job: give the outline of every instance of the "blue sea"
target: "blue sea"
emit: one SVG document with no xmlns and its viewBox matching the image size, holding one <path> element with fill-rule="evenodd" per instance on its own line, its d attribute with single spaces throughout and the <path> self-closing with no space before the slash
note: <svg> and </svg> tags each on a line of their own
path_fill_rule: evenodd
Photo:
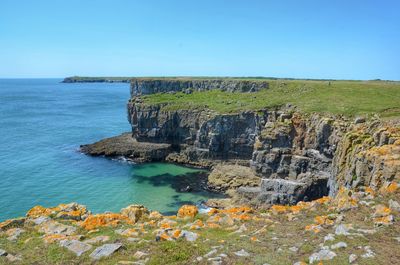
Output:
<svg viewBox="0 0 400 265">
<path fill-rule="evenodd" d="M 115 83 L 78 83 L 68 84 L 60 83 L 62 79 L 0 79 L 0 220 L 23 216 L 34 205 L 51 206 L 74 201 L 87 206 L 92 212 L 117 211 L 130 204 L 143 204 L 150 209 L 165 212 L 175 211 L 184 203 L 195 203 L 216 195 L 205 192 L 191 193 L 177 192 L 170 183 L 189 174 L 197 174 L 199 170 L 165 163 L 154 163 L 138 165 L 128 163 L 121 160 L 112 160 L 101 157 L 92 157 L 81 154 L 78 150 L 80 144 L 91 143 L 100 139 L 116 135 L 130 130 L 126 112 L 126 104 L 129 97 L 129 84 Z"/>
</svg>

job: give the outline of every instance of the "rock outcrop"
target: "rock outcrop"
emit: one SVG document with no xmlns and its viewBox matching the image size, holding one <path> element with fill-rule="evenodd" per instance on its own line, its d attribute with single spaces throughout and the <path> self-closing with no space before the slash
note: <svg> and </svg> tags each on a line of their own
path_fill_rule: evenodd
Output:
<svg viewBox="0 0 400 265">
<path fill-rule="evenodd" d="M 354 121 L 339 115 L 302 113 L 292 106 L 254 111 L 241 111 L 237 113 L 223 114 L 207 109 L 169 109 L 167 104 L 149 104 L 139 95 L 146 94 L 183 91 L 187 92 L 214 89 L 220 89 L 231 92 L 250 92 L 268 88 L 268 83 L 261 81 L 247 81 L 231 79 L 222 80 L 216 79 L 144 79 L 132 79 L 131 88 L 131 98 L 128 103 L 128 119 L 132 127 L 132 133 L 102 141 L 93 145 L 82 146 L 83 151 L 96 155 L 122 155 L 140 161 L 167 161 L 211 168 L 220 164 L 245 166 L 253 171 L 245 181 L 242 175 L 232 178 L 212 173 L 208 187 L 225 192 L 234 183 L 243 183 L 228 194 L 236 193 L 251 201 L 260 204 L 293 204 L 301 200 L 312 200 L 329 194 L 335 196 L 340 187 L 355 188 L 362 185 L 368 185 L 376 188 L 387 187 L 392 180 L 400 178 L 400 121 L 382 121 L 376 118 L 368 120 L 360 116 Z M 258 185 L 252 185 L 253 174 L 262 179 Z"/>
<path fill-rule="evenodd" d="M 212 79 L 201 78 L 197 79 L 175 78 L 162 78 L 158 79 L 152 78 L 134 78 L 131 82 L 131 95 L 134 96 L 166 92 L 185 92 L 190 93 L 190 91 L 200 91 L 218 89 L 230 92 L 253 92 L 268 88 L 269 86 L 268 82 L 260 80 L 225 79 L 216 78 Z"/>
</svg>

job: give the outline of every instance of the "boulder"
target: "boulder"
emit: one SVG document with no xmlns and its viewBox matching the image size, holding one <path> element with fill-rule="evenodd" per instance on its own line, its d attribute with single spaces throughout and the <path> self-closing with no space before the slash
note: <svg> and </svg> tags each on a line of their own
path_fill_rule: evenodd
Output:
<svg viewBox="0 0 400 265">
<path fill-rule="evenodd" d="M 142 205 L 130 205 L 125 208 L 121 209 L 121 215 L 128 217 L 131 221 L 135 223 L 141 219 L 141 218 L 148 217 L 149 213 L 149 210 Z"/>
<path fill-rule="evenodd" d="M 198 208 L 196 206 L 192 205 L 183 205 L 178 211 L 177 217 L 184 218 L 188 217 L 193 218 L 197 215 L 198 211 Z"/>
<path fill-rule="evenodd" d="M 78 257 L 82 255 L 84 253 L 92 248 L 92 246 L 86 243 L 78 241 L 79 240 L 61 240 L 59 243 L 60 246 L 66 248 L 77 255 Z"/>
<path fill-rule="evenodd" d="M 105 244 L 95 249 L 90 255 L 91 258 L 95 260 L 98 260 L 104 257 L 107 257 L 111 255 L 115 252 L 122 248 L 122 244 L 118 243 L 113 243 L 115 244 Z"/>
</svg>

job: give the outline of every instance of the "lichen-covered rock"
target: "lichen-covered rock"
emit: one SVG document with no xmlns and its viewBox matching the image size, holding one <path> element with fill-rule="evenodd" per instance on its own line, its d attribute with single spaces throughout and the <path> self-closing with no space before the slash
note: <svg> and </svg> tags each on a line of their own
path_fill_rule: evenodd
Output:
<svg viewBox="0 0 400 265">
<path fill-rule="evenodd" d="M 104 214 L 89 215 L 83 222 L 80 222 L 80 226 L 85 229 L 88 230 L 92 230 L 101 227 L 110 226 L 112 227 L 122 223 L 134 224 L 133 223 L 127 216 L 121 214 L 113 213 L 106 213 Z"/>
<path fill-rule="evenodd" d="M 185 218 L 187 217 L 194 218 L 198 213 L 198 208 L 196 206 L 192 205 L 183 205 L 178 211 L 177 216 L 181 218 Z"/>
<path fill-rule="evenodd" d="M 135 223 L 136 222 L 142 218 L 148 217 L 149 213 L 149 210 L 142 205 L 130 205 L 125 208 L 121 209 L 121 215 L 128 217 L 131 221 Z"/>
<path fill-rule="evenodd" d="M 0 232 L 3 231 L 4 231 L 10 228 L 22 227 L 24 224 L 26 220 L 27 219 L 23 217 L 21 218 L 10 219 L 0 223 Z"/>
</svg>

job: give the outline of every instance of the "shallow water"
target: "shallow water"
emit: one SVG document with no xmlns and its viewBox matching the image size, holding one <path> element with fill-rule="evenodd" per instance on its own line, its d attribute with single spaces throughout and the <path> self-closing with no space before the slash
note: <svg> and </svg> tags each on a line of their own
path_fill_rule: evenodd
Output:
<svg viewBox="0 0 400 265">
<path fill-rule="evenodd" d="M 140 203 L 151 209 L 163 212 L 175 211 L 182 203 L 195 203 L 216 195 L 204 192 L 194 193 L 178 193 L 173 186 L 175 180 L 182 180 L 188 174 L 195 179 L 199 170 L 162 163 L 156 163 L 141 165 L 133 165 L 126 162 L 90 157 L 77 152 L 80 144 L 90 143 L 106 137 L 112 136 L 131 130 L 126 117 L 126 103 L 129 96 L 129 84 L 90 83 L 62 84 L 59 79 L 0 79 L 0 220 L 21 216 L 34 205 L 52 206 L 73 201 L 87 205 L 92 212 L 117 211 L 131 203 Z"/>
</svg>

